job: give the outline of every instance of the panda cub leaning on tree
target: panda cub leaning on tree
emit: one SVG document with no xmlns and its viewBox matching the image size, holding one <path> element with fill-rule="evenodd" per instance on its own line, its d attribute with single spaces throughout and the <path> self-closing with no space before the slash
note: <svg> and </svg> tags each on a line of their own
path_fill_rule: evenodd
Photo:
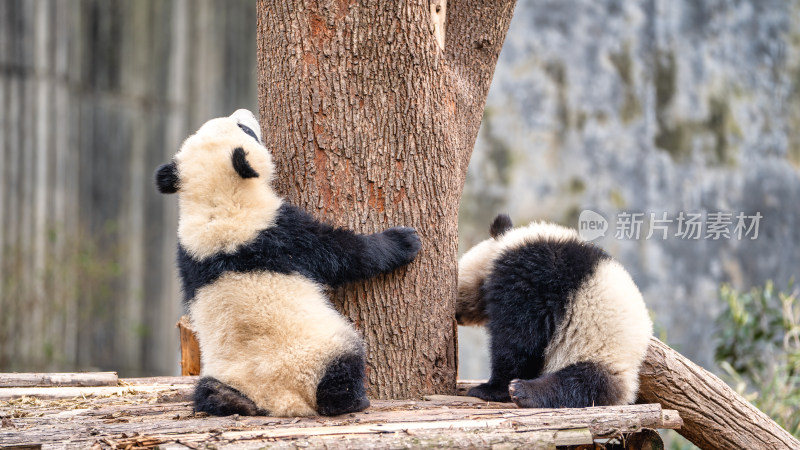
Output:
<svg viewBox="0 0 800 450">
<path fill-rule="evenodd" d="M 486 325 L 490 338 L 491 374 L 489 381 L 471 389 L 468 394 L 489 401 L 513 401 L 520 407 L 544 408 L 579 407 L 629 404 L 635 400 L 638 387 L 638 373 L 652 334 L 652 325 L 641 294 L 625 269 L 600 248 L 581 239 L 575 230 L 548 223 L 533 223 L 526 227 L 514 228 L 508 215 L 499 215 L 490 226 L 491 238 L 479 243 L 463 255 L 459 262 L 458 289 L 456 319 L 460 325 Z"/>
<path fill-rule="evenodd" d="M 186 306 L 201 348 L 203 373 L 194 393 L 195 410 L 217 415 L 272 415 L 277 416 L 332 415 L 361 411 L 370 405 L 365 392 L 365 345 L 351 324 L 332 307 L 323 286 L 331 287 L 389 272 L 411 262 L 422 247 L 414 228 L 395 227 L 372 235 L 361 235 L 321 223 L 276 195 L 270 183 L 274 170 L 271 155 L 262 143 L 258 123 L 250 111 L 238 110 L 232 116 L 210 120 L 184 142 L 172 161 L 158 168 L 154 177 L 161 193 L 179 193 L 178 264 Z"/>
</svg>

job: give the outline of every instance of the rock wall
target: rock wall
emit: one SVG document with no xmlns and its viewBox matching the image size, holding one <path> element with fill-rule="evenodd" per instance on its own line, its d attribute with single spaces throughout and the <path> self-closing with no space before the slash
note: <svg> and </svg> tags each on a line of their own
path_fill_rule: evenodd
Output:
<svg viewBox="0 0 800 450">
<path fill-rule="evenodd" d="M 534 220 L 549 220 L 578 228 L 580 211 L 591 209 L 609 220 L 608 234 L 596 241 L 628 267 L 653 312 L 658 331 L 668 342 L 698 363 L 713 368 L 714 318 L 722 306 L 715 293 L 719 284 L 726 281 L 743 290 L 773 278 L 781 287 L 800 272 L 800 4 L 798 0 L 520 0 L 496 71 L 461 205 L 460 242 L 462 251 L 487 236 L 488 224 L 496 212 L 508 212 L 518 225 Z M 737 213 L 760 214 L 758 238 L 707 239 L 705 225 L 700 239 L 677 238 L 679 213 L 702 213 L 706 226 L 711 212 L 731 213 L 734 231 Z M 474 348 L 484 346 L 482 335 L 461 328 L 461 377 L 487 376 L 485 354 L 475 355 Z M 641 238 L 615 238 L 622 213 L 644 213 Z M 651 212 L 672 219 L 666 240 L 659 231 L 647 240 Z"/>
</svg>

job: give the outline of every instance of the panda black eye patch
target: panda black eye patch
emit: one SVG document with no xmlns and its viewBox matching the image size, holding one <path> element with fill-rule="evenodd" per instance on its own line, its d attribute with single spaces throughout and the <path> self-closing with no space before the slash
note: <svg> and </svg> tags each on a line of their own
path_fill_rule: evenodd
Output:
<svg viewBox="0 0 800 450">
<path fill-rule="evenodd" d="M 253 130 L 246 126 L 242 124 L 237 124 L 240 129 L 253 138 L 258 142 L 260 142 L 257 136 Z"/>
</svg>

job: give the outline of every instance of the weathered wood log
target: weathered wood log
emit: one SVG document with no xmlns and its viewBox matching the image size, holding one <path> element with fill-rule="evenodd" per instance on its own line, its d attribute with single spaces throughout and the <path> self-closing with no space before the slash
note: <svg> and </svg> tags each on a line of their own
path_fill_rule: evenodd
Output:
<svg viewBox="0 0 800 450">
<path fill-rule="evenodd" d="M 199 375 L 201 370 L 201 361 L 199 344 L 191 326 L 190 319 L 186 316 L 182 316 L 176 325 L 178 327 L 180 335 L 181 361 L 181 374 L 184 376 L 192 376 Z"/>
<path fill-rule="evenodd" d="M 0 388 L 21 387 L 46 387 L 69 386 L 116 386 L 118 383 L 118 377 L 116 372 L 93 372 L 89 373 L 0 373 Z"/>
<path fill-rule="evenodd" d="M 739 395 L 718 377 L 692 362 L 656 338 L 652 338 L 640 375 L 639 400 L 646 403 L 660 403 L 662 407 L 676 410 L 685 423 L 678 432 L 700 448 L 707 449 L 757 448 L 770 449 L 800 449 L 800 442 L 759 410 Z"/>
<path fill-rule="evenodd" d="M 159 376 L 157 377 L 129 378 L 120 379 L 120 385 L 126 386 L 153 385 L 194 385 L 200 377 L 194 376 Z"/>
<path fill-rule="evenodd" d="M 148 386 L 113 386 L 91 387 L 39 387 L 17 388 L 4 388 L 0 389 L 0 401 L 5 401 L 19 398 L 28 397 L 45 400 L 66 399 L 84 397 L 99 397 L 117 395 L 136 394 L 142 392 L 156 392 L 176 390 L 185 390 L 187 394 L 193 389 L 193 385 L 152 385 Z"/>
<path fill-rule="evenodd" d="M 638 433 L 630 434 L 625 441 L 625 450 L 660 450 L 664 449 L 664 444 L 659 434 L 656 430 L 648 429 L 644 429 Z"/>
<path fill-rule="evenodd" d="M 73 405 L 64 400 L 55 402 L 24 400 L 0 405 L 0 416 L 10 417 L 8 427 L 0 429 L 0 440 L 4 445 L 31 444 L 55 445 L 66 442 L 75 447 L 89 447 L 96 442 L 109 446 L 123 447 L 134 439 L 141 442 L 165 444 L 178 443 L 192 447 L 213 440 L 216 445 L 239 443 L 277 445 L 284 448 L 293 447 L 294 442 L 313 448 L 420 447 L 428 444 L 449 447 L 489 447 L 495 444 L 511 444 L 536 448 L 551 448 L 555 445 L 592 445 L 593 441 L 615 438 L 628 442 L 631 436 L 648 428 L 676 428 L 681 422 L 664 421 L 664 417 L 678 417 L 674 412 L 663 411 L 658 404 L 552 410 L 538 409 L 519 409 L 511 404 L 476 404 L 465 406 L 462 398 L 450 400 L 444 397 L 429 401 L 395 400 L 375 400 L 371 408 L 364 412 L 335 417 L 278 418 L 274 417 L 213 417 L 194 413 L 190 402 L 159 403 L 153 401 L 158 392 L 151 397 L 139 395 L 75 400 L 80 404 Z M 155 383 L 161 387 L 169 383 Z"/>
</svg>

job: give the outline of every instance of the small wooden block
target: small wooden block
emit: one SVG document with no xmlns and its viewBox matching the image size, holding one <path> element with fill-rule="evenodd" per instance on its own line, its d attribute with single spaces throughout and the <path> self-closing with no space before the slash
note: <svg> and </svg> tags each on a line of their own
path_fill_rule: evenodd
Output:
<svg viewBox="0 0 800 450">
<path fill-rule="evenodd" d="M 195 376 L 200 374 L 201 370 L 201 361 L 199 344 L 192 328 L 188 316 L 182 316 L 176 325 L 178 327 L 180 335 L 181 361 L 181 374 L 184 376 Z"/>
</svg>

